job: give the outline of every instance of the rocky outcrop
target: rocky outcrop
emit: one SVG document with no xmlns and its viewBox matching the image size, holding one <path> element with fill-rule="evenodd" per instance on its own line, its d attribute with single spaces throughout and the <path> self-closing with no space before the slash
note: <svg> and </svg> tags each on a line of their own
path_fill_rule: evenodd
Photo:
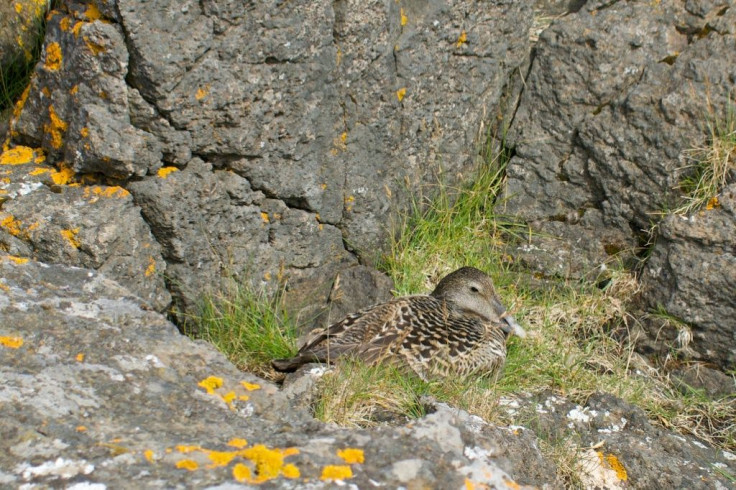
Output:
<svg viewBox="0 0 736 490">
<path fill-rule="evenodd" d="M 16 63 L 27 63 L 33 60 L 33 52 L 39 40 L 39 36 L 42 31 L 42 24 L 44 16 L 48 8 L 48 2 L 44 0 L 15 0 L 0 4 L 0 68 L 4 74 Z M 4 92 L 8 87 L 3 87 Z"/>
<path fill-rule="evenodd" d="M 161 315 L 146 308 L 146 302 L 95 271 L 58 265 L 47 265 L 4 254 L 0 256 L 0 376 L 0 428 L 4 434 L 0 454 L 0 483 L 7 488 L 30 484 L 45 486 L 89 486 L 162 488 L 264 483 L 280 488 L 332 488 L 339 480 L 368 488 L 375 482 L 389 486 L 428 486 L 434 488 L 458 488 L 483 483 L 500 488 L 520 488 L 494 461 L 493 452 L 476 446 L 492 447 L 496 443 L 468 429 L 468 414 L 445 408 L 413 427 L 385 428 L 371 432 L 342 430 L 317 423 L 307 412 L 291 407 L 287 399 L 274 385 L 238 370 L 209 344 L 189 340 Z"/>
<path fill-rule="evenodd" d="M 121 0 L 92 3 L 70 3 L 50 16 L 46 43 L 31 88 L 13 124 L 13 142 L 44 150 L 48 162 L 81 185 L 118 185 L 129 191 L 157 242 L 163 246 L 166 282 L 179 310 L 191 314 L 202 291 L 219 289 L 222 277 L 242 277 L 272 290 L 286 281 L 288 302 L 294 310 L 310 311 L 326 302 L 337 273 L 361 260 L 369 264 L 379 256 L 396 216 L 440 180 L 456 183 L 476 168 L 479 138 L 485 137 L 484 124 L 497 112 L 508 74 L 523 62 L 529 51 L 528 31 L 532 21 L 531 2 L 500 2 L 481 7 L 469 1 L 408 3 L 304 1 L 282 8 L 275 2 L 242 7 L 226 1 L 156 3 Z M 78 225 L 99 227 L 103 222 Z"/>
<path fill-rule="evenodd" d="M 733 103 L 734 77 L 730 68 L 736 63 L 735 10 L 731 2 L 679 3 L 596 2 L 588 2 L 575 14 L 556 20 L 540 37 L 507 141 L 516 151 L 508 166 L 508 184 L 505 197 L 496 211 L 520 217 L 532 227 L 532 240 L 513 252 L 527 264 L 543 274 L 578 277 L 594 277 L 611 264 L 634 266 L 639 248 L 649 240 L 648 231 L 668 210 L 679 204 L 683 196 L 678 187 L 682 177 L 694 171 L 688 150 L 708 143 L 710 126 L 725 117 Z M 664 256 L 671 257 L 680 272 L 667 275 L 675 284 L 645 273 L 646 302 L 674 308 L 670 313 L 690 322 L 706 342 L 710 341 L 711 360 L 722 365 L 733 365 L 734 348 L 712 346 L 735 333 L 734 315 L 721 315 L 733 309 L 733 247 L 722 247 L 723 255 L 713 262 L 699 255 L 678 256 L 671 254 L 673 225 L 679 218 L 672 217 L 661 226 L 662 236 L 651 251 L 655 264 L 647 270 L 659 270 Z M 706 222 L 698 233 L 718 237 L 724 218 L 733 227 L 733 218 L 724 214 L 722 219 Z M 692 253 L 703 249 L 696 237 L 676 232 Z M 726 286 L 714 296 L 709 284 Z M 703 261 L 715 264 L 712 268 L 694 267 Z M 698 299 L 708 297 L 708 314 Z M 714 326 L 713 318 L 717 316 L 720 326 Z"/>
<path fill-rule="evenodd" d="M 0 422 L 3 438 L 0 454 L 0 484 L 11 488 L 27 484 L 46 486 L 88 486 L 165 488 L 267 483 L 272 488 L 331 488 L 344 482 L 363 488 L 377 485 L 391 487 L 465 488 L 486 485 L 491 488 L 561 488 L 564 483 L 556 478 L 559 462 L 541 452 L 541 434 L 548 445 L 567 440 L 569 454 L 580 454 L 578 474 L 588 487 L 613 488 L 728 488 L 723 475 L 736 472 L 736 455 L 709 448 L 693 438 L 679 436 L 651 425 L 641 411 L 609 395 L 594 395 L 584 407 L 554 396 L 506 399 L 502 403 L 512 420 L 525 420 L 524 426 L 493 425 L 460 410 L 426 400 L 430 414 L 397 427 L 351 430 L 320 424 L 285 390 L 235 368 L 209 344 L 184 337 L 163 316 L 147 307 L 148 303 L 95 270 L 39 263 L 2 253 L 0 260 Z"/>
</svg>

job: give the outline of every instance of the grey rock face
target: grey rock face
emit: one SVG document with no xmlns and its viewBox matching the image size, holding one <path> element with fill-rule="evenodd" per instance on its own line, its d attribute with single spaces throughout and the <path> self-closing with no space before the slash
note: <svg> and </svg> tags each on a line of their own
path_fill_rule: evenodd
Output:
<svg viewBox="0 0 736 490">
<path fill-rule="evenodd" d="M 726 20 L 714 15 L 723 8 L 714 4 L 702 18 L 689 12 L 684 4 L 661 4 L 653 10 L 650 5 L 626 2 L 611 3 L 589 2 L 579 12 L 558 20 L 541 35 L 516 116 L 507 139 L 517 152 L 508 167 L 509 180 L 503 210 L 527 220 L 538 233 L 531 245 L 517 251 L 528 263 L 549 274 L 581 276 L 600 265 L 627 258 L 662 211 L 680 199 L 675 188 L 686 171 L 685 150 L 707 138 L 705 103 L 709 101 L 714 108 L 725 108 L 734 82 L 728 68 L 735 63 L 734 37 Z M 722 17 L 732 16 L 731 8 Z M 714 28 L 710 35 L 699 35 Z"/>
<path fill-rule="evenodd" d="M 421 202 L 427 185 L 434 186 L 441 178 L 451 184 L 461 182 L 475 168 L 480 129 L 497 109 L 506 78 L 528 55 L 533 2 L 497 2 L 482 6 L 468 1 L 411 3 L 301 1 L 282 8 L 277 1 L 246 6 L 230 1 L 145 2 L 123 0 L 98 2 L 95 7 L 71 1 L 51 16 L 44 52 L 22 113 L 13 124 L 14 142 L 45 149 L 50 164 L 72 168 L 76 181 L 115 183 L 130 191 L 158 242 L 163 246 L 169 287 L 179 309 L 190 314 L 202 292 L 219 287 L 222 277 L 246 276 L 251 283 L 273 288 L 287 282 L 290 305 L 304 315 L 317 316 L 314 305 L 324 305 L 337 272 L 361 258 L 368 264 L 378 257 L 392 228 L 393 217 L 408 208 L 410 194 Z"/>
<path fill-rule="evenodd" d="M 465 435 L 468 415 L 447 409 L 424 421 L 416 428 L 384 428 L 374 431 L 349 431 L 322 426 L 305 412 L 290 406 L 286 396 L 269 383 L 239 371 L 207 343 L 189 341 L 158 313 L 142 308 L 142 300 L 95 271 L 25 261 L 2 254 L 0 258 L 0 365 L 0 429 L 3 435 L 0 454 L 0 483 L 12 488 L 25 484 L 55 486 L 103 484 L 112 487 L 180 488 L 247 485 L 266 482 L 272 488 L 334 488 L 337 478 L 367 489 L 374 481 L 389 487 L 426 485 L 435 488 L 455 488 L 484 483 L 500 488 L 520 488 L 495 462 L 493 454 L 472 448 L 473 441 Z"/>
<path fill-rule="evenodd" d="M 736 268 L 736 184 L 731 184 L 718 197 L 719 207 L 695 213 L 689 217 L 671 215 L 661 222 L 659 237 L 643 273 L 643 299 L 648 310 L 663 310 L 685 323 L 683 332 L 660 328 L 655 319 L 643 323 L 650 339 L 660 338 L 659 342 L 646 342 L 644 346 L 664 355 L 670 349 L 683 350 L 689 357 L 714 363 L 725 369 L 736 365 Z"/>
<path fill-rule="evenodd" d="M 635 266 L 636 250 L 648 240 L 648 230 L 681 201 L 680 180 L 693 171 L 690 149 L 707 145 L 712 125 L 719 124 L 733 105 L 734 67 L 736 63 L 735 9 L 726 2 L 688 2 L 655 6 L 629 2 L 588 2 L 579 12 L 557 20 L 541 35 L 508 138 L 517 153 L 508 166 L 508 183 L 505 199 L 496 211 L 516 215 L 530 224 L 535 233 L 530 242 L 519 247 L 515 253 L 528 265 L 548 275 L 593 277 L 611 263 Z M 733 230 L 736 222 L 725 206 L 722 210 L 686 221 L 674 216 L 663 221 L 643 277 L 645 312 L 660 307 L 691 325 L 697 357 L 726 367 L 734 364 L 734 270 Z M 650 321 L 642 348 L 664 353 L 672 344 L 678 332 L 663 332 Z"/>
<path fill-rule="evenodd" d="M 19 0 L 11 2 L 3 2 L 0 6 L 0 66 L 3 70 L 7 70 L 11 64 L 19 60 L 31 61 L 32 57 L 32 50 L 38 40 L 36 36 L 40 34 L 40 26 L 48 7 L 46 3 L 33 0 Z"/>
<path fill-rule="evenodd" d="M 547 444 L 558 445 L 563 450 L 576 454 L 573 464 L 577 466 L 576 473 L 584 488 L 637 488 L 641 489 L 694 488 L 702 489 L 729 488 L 730 483 L 723 475 L 723 471 L 733 474 L 736 469 L 736 459 L 732 453 L 711 448 L 697 439 L 676 434 L 651 424 L 643 411 L 612 395 L 598 393 L 592 395 L 585 405 L 574 404 L 562 397 L 546 394 L 530 398 L 519 397 L 505 402 L 506 409 L 517 419 L 529 419 L 528 428 L 520 428 L 520 432 L 531 428 L 538 434 L 543 434 Z"/>
<path fill-rule="evenodd" d="M 115 278 L 157 310 L 162 311 L 170 305 L 171 297 L 164 282 L 166 267 L 160 245 L 152 235 L 130 193 L 121 187 L 101 185 L 73 186 L 64 184 L 70 173 L 61 172 L 41 160 L 37 153 L 24 160 L 18 159 L 15 165 L 0 165 L 3 175 L 0 185 L 0 248 L 12 254 L 44 261 L 93 268 Z"/>
</svg>

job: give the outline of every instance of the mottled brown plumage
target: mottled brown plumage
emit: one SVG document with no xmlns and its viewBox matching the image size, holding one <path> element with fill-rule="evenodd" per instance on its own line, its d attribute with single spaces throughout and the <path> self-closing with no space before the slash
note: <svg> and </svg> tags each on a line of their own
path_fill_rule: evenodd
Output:
<svg viewBox="0 0 736 490">
<path fill-rule="evenodd" d="M 297 356 L 289 359 L 276 359 L 271 363 L 279 371 L 291 371 L 308 362 L 332 362 L 342 357 L 351 356 L 370 364 L 385 362 L 407 366 L 424 379 L 437 376 L 495 375 L 504 364 L 506 355 L 505 338 L 510 332 L 523 337 L 525 332 L 506 311 L 496 293 L 490 278 L 480 270 L 470 267 L 464 267 L 443 278 L 431 294 L 402 297 L 364 309 L 320 331 L 300 349 Z"/>
</svg>

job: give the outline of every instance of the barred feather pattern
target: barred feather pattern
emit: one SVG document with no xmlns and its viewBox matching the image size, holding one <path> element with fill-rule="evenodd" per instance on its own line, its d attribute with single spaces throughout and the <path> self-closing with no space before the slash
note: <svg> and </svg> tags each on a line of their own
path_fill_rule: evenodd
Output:
<svg viewBox="0 0 736 490">
<path fill-rule="evenodd" d="M 333 362 L 344 357 L 355 357 L 368 364 L 389 363 L 409 368 L 425 379 L 454 376 L 498 376 L 506 357 L 506 333 L 510 324 L 523 331 L 500 303 L 489 277 L 477 269 L 465 267 L 443 279 L 431 295 L 407 296 L 361 310 L 318 332 L 307 341 L 294 358 L 273 360 L 273 365 L 277 370 L 290 371 L 307 362 Z"/>
</svg>

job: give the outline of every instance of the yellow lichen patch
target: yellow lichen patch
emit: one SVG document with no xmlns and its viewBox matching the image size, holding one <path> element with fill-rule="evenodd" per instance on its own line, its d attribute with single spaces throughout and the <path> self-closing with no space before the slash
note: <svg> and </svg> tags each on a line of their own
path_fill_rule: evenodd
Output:
<svg viewBox="0 0 736 490">
<path fill-rule="evenodd" d="M 70 26 L 71 19 L 68 17 L 64 17 L 60 22 L 60 26 L 61 30 L 65 32 L 69 30 Z"/>
<path fill-rule="evenodd" d="M 240 449 L 246 447 L 248 443 L 246 439 L 238 438 L 234 438 L 229 441 L 228 441 L 227 445 Z"/>
<path fill-rule="evenodd" d="M 504 477 L 504 482 L 508 488 L 512 489 L 513 490 L 519 490 L 521 487 L 518 483 L 512 480 L 510 480 Z"/>
<path fill-rule="evenodd" d="M 87 36 L 83 36 L 83 40 L 90 51 L 96 56 L 100 53 L 105 51 L 105 47 L 99 44 L 92 40 Z"/>
<path fill-rule="evenodd" d="M 176 445 L 176 450 L 181 453 L 184 454 L 190 453 L 196 451 L 200 451 L 202 450 L 201 446 L 195 445 Z"/>
<path fill-rule="evenodd" d="M 153 451 L 149 449 L 147 450 L 145 450 L 143 454 L 145 458 L 149 463 L 153 463 L 154 461 L 154 451 Z"/>
<path fill-rule="evenodd" d="M 227 393 L 221 396 L 221 397 L 225 403 L 232 407 L 233 400 L 234 401 L 237 397 L 237 395 L 232 391 L 231 391 Z"/>
<path fill-rule="evenodd" d="M 80 131 L 80 135 L 84 138 L 88 137 L 89 133 L 89 128 L 87 127 L 83 127 Z"/>
<path fill-rule="evenodd" d="M 465 489 L 468 490 L 473 490 L 475 489 L 475 485 L 474 484 L 470 479 L 466 478 L 465 479 Z"/>
<path fill-rule="evenodd" d="M 206 390 L 208 394 L 214 394 L 214 390 L 220 388 L 223 384 L 223 379 L 215 376 L 211 376 L 199 382 L 198 385 Z"/>
<path fill-rule="evenodd" d="M 62 54 L 60 45 L 56 42 L 52 42 L 47 45 L 46 50 L 46 56 L 44 64 L 45 68 L 51 71 L 56 71 L 60 69 L 62 61 Z"/>
<path fill-rule="evenodd" d="M 467 42 L 467 35 L 465 30 L 463 30 L 459 36 L 456 42 L 456 47 L 460 47 Z"/>
<path fill-rule="evenodd" d="M 14 8 L 17 14 L 21 14 L 23 9 L 23 5 L 17 2 L 14 4 Z"/>
<path fill-rule="evenodd" d="M 0 221 L 0 227 L 4 228 L 7 232 L 14 236 L 19 237 L 25 234 L 22 229 L 22 221 L 16 219 L 11 215 L 9 215 Z"/>
<path fill-rule="evenodd" d="M 156 263 L 154 258 L 153 257 L 149 257 L 149 264 L 146 269 L 144 273 L 146 277 L 150 277 L 151 276 L 155 273 L 156 269 Z"/>
<path fill-rule="evenodd" d="M 30 92 L 30 83 L 25 89 L 21 96 L 14 106 L 13 115 L 13 119 L 17 119 L 20 115 Z"/>
<path fill-rule="evenodd" d="M 348 464 L 353 464 L 357 463 L 361 464 L 365 462 L 364 456 L 364 452 L 362 449 L 350 448 L 339 450 L 337 452 L 337 456 L 341 458 Z"/>
<path fill-rule="evenodd" d="M 350 478 L 353 476 L 352 471 L 350 467 L 346 465 L 328 465 L 324 467 L 320 478 L 323 480 L 342 480 Z"/>
<path fill-rule="evenodd" d="M 251 472 L 250 468 L 242 463 L 238 463 L 233 467 L 233 471 L 232 471 L 234 479 L 241 482 L 251 481 Z"/>
<path fill-rule="evenodd" d="M 43 87 L 41 91 L 42 94 L 47 98 L 51 96 L 51 90 L 47 87 Z"/>
<path fill-rule="evenodd" d="M 400 18 L 401 26 L 405 26 L 406 25 L 408 21 L 408 17 L 407 17 L 403 8 L 401 8 L 400 11 Z"/>
<path fill-rule="evenodd" d="M 20 165 L 34 162 L 36 158 L 34 149 L 26 146 L 18 146 L 3 152 L 0 156 L 0 165 Z"/>
<path fill-rule="evenodd" d="M 66 185 L 70 183 L 74 177 L 74 172 L 71 168 L 67 166 L 62 164 L 60 171 L 52 171 L 50 175 L 53 181 L 57 185 Z"/>
<path fill-rule="evenodd" d="M 239 451 L 240 455 L 252 461 L 256 467 L 256 478 L 252 481 L 255 483 L 261 483 L 279 476 L 284 468 L 284 451 L 276 449 L 270 449 L 263 445 L 257 445 L 253 447 Z"/>
<path fill-rule="evenodd" d="M 198 89 L 195 94 L 195 99 L 199 101 L 206 97 L 209 94 L 210 90 L 210 86 L 211 85 L 207 84 L 203 87 L 198 88 Z"/>
<path fill-rule="evenodd" d="M 260 390 L 261 386 L 257 384 L 244 381 L 239 382 L 247 391 L 251 391 Z"/>
<path fill-rule="evenodd" d="M 91 2 L 86 10 L 83 15 L 90 21 L 98 20 L 102 18 L 102 14 L 94 2 Z"/>
<path fill-rule="evenodd" d="M 81 244 L 80 240 L 76 237 L 79 232 L 79 228 L 75 228 L 73 229 L 66 229 L 60 230 L 60 233 L 74 249 L 79 248 Z"/>
<path fill-rule="evenodd" d="M 292 479 L 299 478 L 300 476 L 300 472 L 298 468 L 293 464 L 285 464 L 281 472 L 284 477 Z"/>
<path fill-rule="evenodd" d="M 399 102 L 401 102 L 405 96 L 407 89 L 404 87 L 403 87 L 398 90 L 397 90 L 396 94 Z"/>
<path fill-rule="evenodd" d="M 22 265 L 27 263 L 30 260 L 28 258 L 9 255 L 4 257 L 18 265 Z"/>
<path fill-rule="evenodd" d="M 208 456 L 213 463 L 207 467 L 209 468 L 213 468 L 222 466 L 226 466 L 235 458 L 237 454 L 236 452 L 220 451 L 208 451 Z"/>
<path fill-rule="evenodd" d="M 177 468 L 185 469 L 191 471 L 195 471 L 198 467 L 198 463 L 195 461 L 189 459 L 185 459 L 177 462 L 176 465 Z"/>
<path fill-rule="evenodd" d="M 74 34 L 75 38 L 78 37 L 79 33 L 81 29 L 84 25 L 85 23 L 81 21 L 77 22 L 76 22 L 74 26 L 72 28 L 72 33 Z"/>
<path fill-rule="evenodd" d="M 86 432 L 87 430 L 86 426 L 80 425 L 76 427 L 76 431 L 79 432 Z"/>
<path fill-rule="evenodd" d="M 21 337 L 0 336 L 0 345 L 3 345 L 5 347 L 16 349 L 20 348 L 24 342 Z"/>
<path fill-rule="evenodd" d="M 270 219 L 268 213 L 264 212 L 261 212 L 261 218 L 264 223 L 269 223 L 270 221 Z"/>
<path fill-rule="evenodd" d="M 611 468 L 615 471 L 617 476 L 620 480 L 625 481 L 628 479 L 627 471 L 621 462 L 616 456 L 612 454 L 608 454 L 606 459 Z"/>
<path fill-rule="evenodd" d="M 53 105 L 49 105 L 49 122 L 44 127 L 44 131 L 51 135 L 51 144 L 53 148 L 58 149 L 62 147 L 63 135 L 69 125 L 59 117 Z"/>
<path fill-rule="evenodd" d="M 717 196 L 715 196 L 710 199 L 706 205 L 706 210 L 711 210 L 715 208 L 719 208 L 721 205 Z"/>
<path fill-rule="evenodd" d="M 75 95 L 78 93 L 79 87 L 78 85 L 74 85 L 69 91 L 70 95 Z"/>
<path fill-rule="evenodd" d="M 168 167 L 163 167 L 159 169 L 157 173 L 158 177 L 163 178 L 161 179 L 166 179 L 169 175 L 170 174 L 180 170 L 176 167 L 170 167 L 172 166 Z"/>
<path fill-rule="evenodd" d="M 79 353 L 75 356 L 75 360 L 78 362 L 83 362 L 85 357 L 85 354 L 83 353 Z"/>
</svg>

